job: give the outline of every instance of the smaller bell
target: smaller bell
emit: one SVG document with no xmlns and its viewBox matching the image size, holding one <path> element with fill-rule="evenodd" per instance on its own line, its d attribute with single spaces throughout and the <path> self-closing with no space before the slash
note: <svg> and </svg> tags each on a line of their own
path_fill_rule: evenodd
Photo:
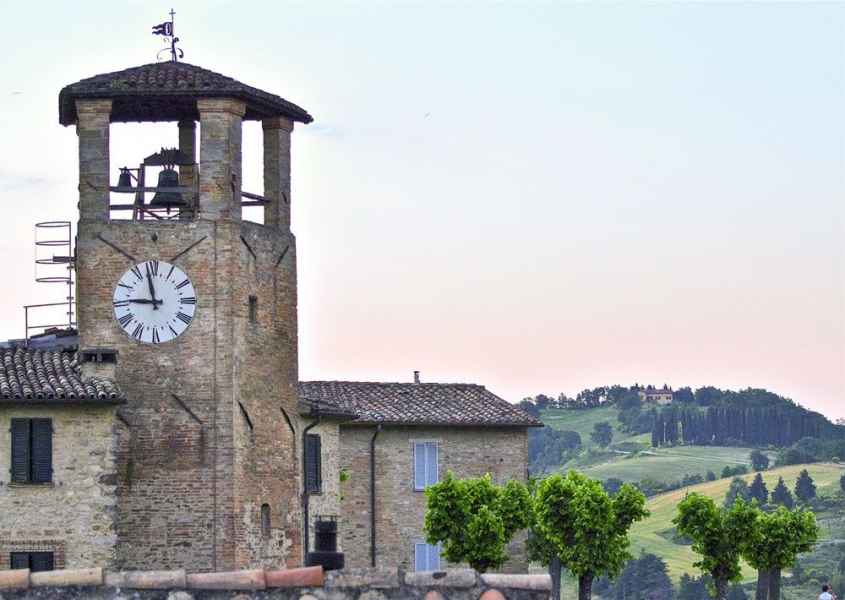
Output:
<svg viewBox="0 0 845 600">
<path fill-rule="evenodd" d="M 125 188 L 132 188 L 132 179 L 131 174 L 128 168 L 124 167 L 120 169 L 120 173 L 118 183 L 118 187 Z"/>
<path fill-rule="evenodd" d="M 161 208 L 169 208 L 186 206 L 181 193 L 177 192 L 165 192 L 157 191 L 150 202 L 150 207 Z M 167 166 L 159 173 L 158 180 L 158 188 L 170 188 L 179 187 L 179 181 L 178 174 L 171 166 Z"/>
</svg>

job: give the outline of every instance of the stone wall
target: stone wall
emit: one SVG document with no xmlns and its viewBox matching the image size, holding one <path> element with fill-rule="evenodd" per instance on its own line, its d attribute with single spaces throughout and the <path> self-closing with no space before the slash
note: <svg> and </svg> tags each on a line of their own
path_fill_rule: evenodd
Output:
<svg viewBox="0 0 845 600">
<path fill-rule="evenodd" d="M 115 519 L 115 454 L 113 445 L 114 407 L 77 406 L 59 407 L 20 406 L 0 408 L 0 548 L 0 570 L 9 568 L 10 551 L 53 551 L 56 568 L 77 568 L 96 564 L 110 566 L 114 563 L 116 542 Z M 21 484 L 9 482 L 11 441 L 9 431 L 11 418 L 50 418 L 53 422 L 53 480 L 51 484 Z"/>
<path fill-rule="evenodd" d="M 321 437 L 322 491 L 318 494 L 311 494 L 309 500 L 309 520 L 311 524 L 310 535 L 310 549 L 314 550 L 314 522 L 321 516 L 338 516 L 341 521 L 346 517 L 341 515 L 340 498 L 347 484 L 340 484 L 339 431 L 338 422 L 324 421 L 308 431 Z M 343 551 L 343 541 L 338 535 L 338 551 Z"/>
<path fill-rule="evenodd" d="M 321 567 L 275 571 L 256 570 L 222 573 L 188 574 L 183 570 L 152 572 L 104 572 L 100 569 L 31 573 L 27 570 L 0 572 L 0 597 L 4 600 L 55 600 L 73 598 L 96 600 L 122 600 L 129 597 L 138 600 L 398 600 L 418 599 L 433 600 L 547 600 L 551 586 L 549 575 L 525 575 L 479 574 L 469 569 L 419 573 L 406 573 L 400 570 L 348 570 L 323 574 Z"/>
<path fill-rule="evenodd" d="M 424 493 L 413 489 L 413 441 L 437 441 L 439 450 L 438 465 L 441 480 L 450 469 L 458 477 L 477 477 L 489 472 L 496 483 L 502 484 L 511 479 L 525 481 L 527 466 L 527 434 L 525 428 L 467 428 L 385 427 L 376 438 L 376 565 L 412 570 L 414 542 L 424 542 L 422 530 L 425 507 Z M 370 477 L 369 446 L 375 428 L 355 425 L 343 425 L 340 437 L 340 467 L 348 470 L 350 478 L 344 485 L 341 507 L 343 516 L 338 533 L 345 550 L 347 567 L 370 567 Z M 503 569 L 509 572 L 526 572 L 528 566 L 524 548 L 524 536 L 520 536 L 511 545 L 507 552 L 512 558 Z"/>
</svg>

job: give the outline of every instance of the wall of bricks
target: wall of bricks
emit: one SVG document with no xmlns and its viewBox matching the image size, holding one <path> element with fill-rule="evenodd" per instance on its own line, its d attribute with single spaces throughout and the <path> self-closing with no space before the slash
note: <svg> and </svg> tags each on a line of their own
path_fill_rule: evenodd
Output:
<svg viewBox="0 0 845 600">
<path fill-rule="evenodd" d="M 422 530 L 425 508 L 425 494 L 413 489 L 413 441 L 437 441 L 439 450 L 439 475 L 441 479 L 449 469 L 459 477 L 477 477 L 489 472 L 496 483 L 502 484 L 511 479 L 526 480 L 527 458 L 527 432 L 520 428 L 457 428 L 385 427 L 376 438 L 376 566 L 396 567 L 413 570 L 413 544 L 424 541 Z M 340 467 L 349 470 L 350 480 L 344 485 L 341 506 L 343 518 L 339 527 L 346 554 L 346 564 L 351 567 L 370 566 L 370 480 L 369 445 L 375 428 L 355 425 L 342 425 L 340 431 Z M 508 553 L 511 558 L 504 568 L 505 572 L 526 572 L 528 565 L 524 547 L 524 536 L 520 536 L 509 547 Z"/>
<path fill-rule="evenodd" d="M 114 407 L 21 407 L 5 407 L 0 412 L 0 551 L 0 570 L 9 568 L 10 553 L 21 551 L 53 551 L 55 568 L 75 568 L 92 564 L 113 565 L 117 540 L 115 525 L 116 495 L 115 490 Z M 9 480 L 11 453 L 10 418 L 49 418 L 53 420 L 53 483 L 44 485 L 11 484 Z"/>
<path fill-rule="evenodd" d="M 340 484 L 339 431 L 339 424 L 335 421 L 327 420 L 308 431 L 321 437 L 322 491 L 318 494 L 311 494 L 309 501 L 309 520 L 311 524 L 310 535 L 310 549 L 314 550 L 314 523 L 320 516 L 341 516 L 340 498 L 346 488 L 346 483 Z M 343 551 L 342 541 L 338 535 L 338 551 Z"/>
</svg>

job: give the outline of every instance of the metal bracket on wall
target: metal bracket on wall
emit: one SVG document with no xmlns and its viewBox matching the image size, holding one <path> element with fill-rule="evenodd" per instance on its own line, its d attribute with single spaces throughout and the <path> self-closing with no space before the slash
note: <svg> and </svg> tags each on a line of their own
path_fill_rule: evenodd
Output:
<svg viewBox="0 0 845 600">
<path fill-rule="evenodd" d="M 136 258 L 112 242 L 103 237 L 102 234 L 98 234 L 96 239 L 98 239 L 114 250 L 127 258 L 134 263 L 138 262 Z"/>
<path fill-rule="evenodd" d="M 187 414 L 201 426 L 204 427 L 204 423 L 187 405 L 184 401 L 175 394 L 171 393 L 171 396 L 176 402 Z"/>
<path fill-rule="evenodd" d="M 280 264 L 285 257 L 289 250 L 290 246 L 291 245 L 287 245 L 284 249 L 275 264 L 276 269 Z"/>
<path fill-rule="evenodd" d="M 239 236 L 242 242 L 254 259 L 257 260 L 256 254 L 243 236 Z"/>
<path fill-rule="evenodd" d="M 193 243 L 170 259 L 170 263 L 175 263 L 176 260 L 184 255 L 197 246 L 207 238 L 207 236 L 203 236 L 202 238 Z"/>
<path fill-rule="evenodd" d="M 118 411 L 116 411 L 115 415 L 116 419 L 122 423 L 127 429 L 131 429 L 132 428 L 128 420 Z"/>
</svg>

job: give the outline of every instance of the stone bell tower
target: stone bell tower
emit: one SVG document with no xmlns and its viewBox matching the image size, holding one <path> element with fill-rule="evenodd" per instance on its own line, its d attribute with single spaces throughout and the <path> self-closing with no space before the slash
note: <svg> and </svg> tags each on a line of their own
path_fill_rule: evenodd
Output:
<svg viewBox="0 0 845 600">
<path fill-rule="evenodd" d="M 113 376 L 129 400 L 121 410 L 115 437 L 118 448 L 117 505 L 118 567 L 135 569 L 227 570 L 258 566 L 295 566 L 302 563 L 299 462 L 296 458 L 297 322 L 296 247 L 290 228 L 290 141 L 295 122 L 311 122 L 308 112 L 281 98 L 204 69 L 180 62 L 161 62 L 92 77 L 64 87 L 59 96 L 60 123 L 76 126 L 79 144 L 79 216 L 76 261 L 80 349 L 84 370 Z M 119 177 L 109 158 L 109 127 L 112 122 L 164 122 L 178 124 L 179 149 L 150 148 L 151 156 Z M 241 191 L 241 129 L 243 120 L 260 120 L 263 127 L 264 195 Z M 263 225 L 242 219 L 242 206 L 260 206 L 264 209 Z M 178 165 L 179 177 L 157 187 L 155 173 L 160 167 L 173 176 Z"/>
</svg>

